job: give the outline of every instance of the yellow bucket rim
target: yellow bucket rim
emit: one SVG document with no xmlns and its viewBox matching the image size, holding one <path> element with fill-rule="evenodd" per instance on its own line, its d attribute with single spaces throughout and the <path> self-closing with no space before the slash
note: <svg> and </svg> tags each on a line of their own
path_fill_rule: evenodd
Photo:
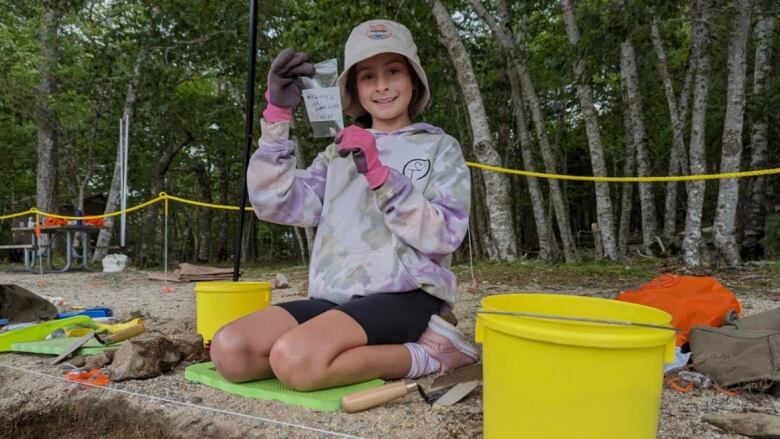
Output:
<svg viewBox="0 0 780 439">
<path fill-rule="evenodd" d="M 195 292 L 212 293 L 247 293 L 256 292 L 259 290 L 271 290 L 271 282 L 254 281 L 250 282 L 215 281 L 210 281 L 206 282 L 195 282 Z"/>
<path fill-rule="evenodd" d="M 530 317 L 477 314 L 477 324 L 512 336 L 559 344 L 607 348 L 637 348 L 669 345 L 675 338 L 675 332 L 667 330 L 633 326 L 621 326 L 613 324 L 544 319 Z M 489 296 L 481 300 L 482 308 L 489 311 L 531 312 L 562 315 L 568 317 L 577 317 L 611 319 L 658 325 L 671 325 L 672 316 L 667 312 L 648 306 L 608 299 L 558 294 L 532 293 L 518 293 Z M 532 305 L 541 303 L 548 305 L 555 302 L 582 305 L 576 313 L 568 312 L 564 313 L 552 311 L 535 309 Z M 591 310 L 585 305 L 608 305 L 610 310 Z M 504 306 L 510 301 L 522 302 L 532 307 Z"/>
</svg>

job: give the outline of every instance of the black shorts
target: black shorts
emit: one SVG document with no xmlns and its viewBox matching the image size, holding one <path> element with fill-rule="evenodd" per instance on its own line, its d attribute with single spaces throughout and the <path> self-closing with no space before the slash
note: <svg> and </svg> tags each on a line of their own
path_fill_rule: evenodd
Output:
<svg viewBox="0 0 780 439">
<path fill-rule="evenodd" d="M 416 341 L 427 327 L 431 315 L 441 312 L 443 301 L 419 289 L 408 292 L 372 294 L 368 296 L 354 296 L 348 301 L 340 305 L 323 299 L 316 298 L 275 304 L 288 312 L 301 324 L 329 310 L 340 310 L 355 320 L 366 332 L 369 345 L 386 344 L 400 344 Z"/>
</svg>

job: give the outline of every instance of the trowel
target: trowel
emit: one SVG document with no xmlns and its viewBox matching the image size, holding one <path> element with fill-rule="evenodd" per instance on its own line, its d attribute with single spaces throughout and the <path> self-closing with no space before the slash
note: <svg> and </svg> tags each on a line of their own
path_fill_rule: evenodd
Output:
<svg viewBox="0 0 780 439">
<path fill-rule="evenodd" d="M 144 332 L 145 328 L 142 322 L 138 324 L 130 327 L 108 335 L 102 336 L 92 331 L 85 335 L 78 338 L 51 363 L 56 365 L 72 355 L 85 344 L 94 337 L 96 339 L 102 344 L 106 345 L 116 343 L 131 338 Z"/>
<path fill-rule="evenodd" d="M 341 406 L 346 413 L 353 413 L 368 409 L 404 396 L 416 389 L 425 402 L 435 407 L 445 407 L 453 405 L 463 399 L 482 383 L 482 363 L 477 363 L 459 368 L 438 377 L 434 381 L 428 391 L 424 391 L 418 382 L 406 380 L 356 392 L 342 398 Z"/>
</svg>

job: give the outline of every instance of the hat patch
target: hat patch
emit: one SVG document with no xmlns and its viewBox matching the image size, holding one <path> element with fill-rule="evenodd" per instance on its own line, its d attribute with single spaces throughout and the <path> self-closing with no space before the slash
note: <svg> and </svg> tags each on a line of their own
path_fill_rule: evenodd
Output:
<svg viewBox="0 0 780 439">
<path fill-rule="evenodd" d="M 372 24 L 368 26 L 366 32 L 366 36 L 371 39 L 377 40 L 381 40 L 389 38 L 392 36 L 392 32 L 389 27 L 383 24 Z"/>
</svg>

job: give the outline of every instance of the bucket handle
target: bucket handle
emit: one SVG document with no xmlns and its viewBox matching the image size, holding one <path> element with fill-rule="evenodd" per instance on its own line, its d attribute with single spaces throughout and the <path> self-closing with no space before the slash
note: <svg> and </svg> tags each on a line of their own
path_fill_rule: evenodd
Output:
<svg viewBox="0 0 780 439">
<path fill-rule="evenodd" d="M 524 317 L 545 319 L 571 321 L 593 323 L 608 324 L 612 325 L 641 327 L 654 329 L 669 330 L 679 333 L 681 330 L 671 326 L 658 325 L 646 323 L 642 323 L 626 321 L 586 318 L 587 317 L 576 317 L 537 313 L 517 312 L 502 311 L 482 310 L 478 310 L 477 314 L 484 314 Z"/>
</svg>

